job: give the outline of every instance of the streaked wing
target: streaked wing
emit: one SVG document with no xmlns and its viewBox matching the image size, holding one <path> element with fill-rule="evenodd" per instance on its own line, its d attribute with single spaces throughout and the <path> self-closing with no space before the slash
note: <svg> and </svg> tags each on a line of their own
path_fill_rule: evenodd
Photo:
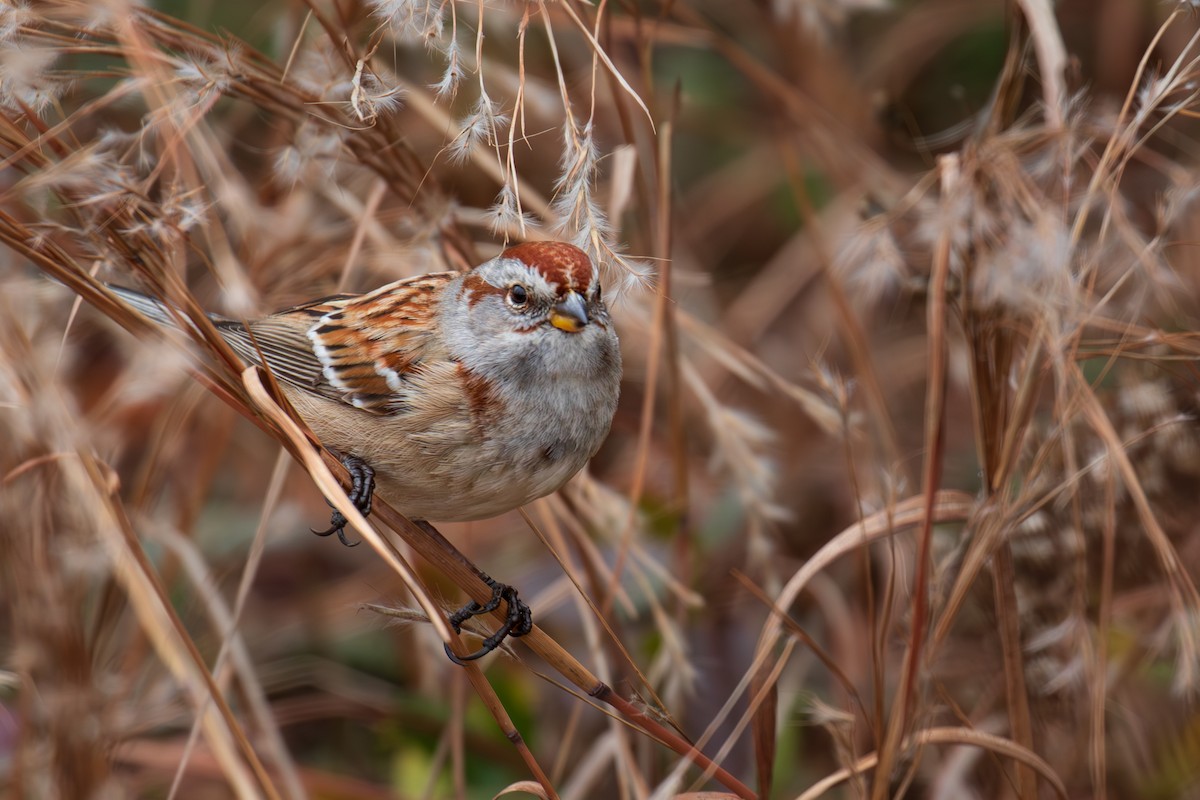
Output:
<svg viewBox="0 0 1200 800">
<path fill-rule="evenodd" d="M 323 380 L 321 363 L 314 355 L 306 329 L 312 325 L 299 316 L 277 315 L 250 323 L 251 335 L 242 323 L 228 320 L 217 321 L 218 329 L 234 351 L 247 363 L 262 364 L 264 359 L 277 379 L 310 391 L 340 399 Z"/>
<path fill-rule="evenodd" d="M 299 387 L 381 415 L 403 410 L 406 378 L 427 358 L 439 356 L 441 349 L 434 334 L 436 304 L 445 285 L 455 278 L 455 273 L 438 273 L 396 282 L 359 296 L 339 296 L 293 308 L 250 324 L 250 333 L 241 324 L 222 325 L 222 331 L 233 348 L 244 358 L 259 364 L 264 358 L 278 378 Z"/>
</svg>

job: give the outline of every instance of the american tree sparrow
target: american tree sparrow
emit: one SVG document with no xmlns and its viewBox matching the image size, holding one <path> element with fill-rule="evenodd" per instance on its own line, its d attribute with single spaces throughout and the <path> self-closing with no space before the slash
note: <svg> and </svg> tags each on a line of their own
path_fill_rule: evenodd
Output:
<svg viewBox="0 0 1200 800">
<path fill-rule="evenodd" d="M 218 331 L 243 360 L 268 367 L 295 409 L 326 446 L 338 454 L 352 476 L 351 500 L 367 514 L 376 488 L 414 520 L 458 521 L 493 517 L 556 491 L 586 464 L 607 435 L 618 399 L 621 363 L 617 337 L 601 294 L 598 272 L 584 251 L 566 243 L 532 242 L 513 246 L 467 273 L 434 273 L 398 281 L 361 295 L 342 294 L 317 300 L 247 323 L 213 316 Z M 527 633 L 532 624 L 528 609 L 512 589 L 485 577 L 495 594 L 485 607 L 472 603 L 450 617 L 456 630 L 468 618 L 508 602 L 509 620 L 472 658 L 492 650 L 506 635 Z M 155 321 L 174 326 L 177 317 L 156 300 L 126 289 L 110 288 Z M 337 534 L 344 544 L 345 518 L 335 511 L 329 528 L 319 535 Z"/>
</svg>

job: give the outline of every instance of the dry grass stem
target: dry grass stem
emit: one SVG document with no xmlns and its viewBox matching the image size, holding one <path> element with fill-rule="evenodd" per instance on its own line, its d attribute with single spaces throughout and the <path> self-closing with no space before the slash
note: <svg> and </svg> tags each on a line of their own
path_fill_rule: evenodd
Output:
<svg viewBox="0 0 1200 800">
<path fill-rule="evenodd" d="M 1200 722 L 1190 700 L 1200 688 L 1200 426 L 1200 148 L 1200 22 L 1193 4 L 831 0 L 487 3 L 480 0 L 319 0 L 258 6 L 48 0 L 0 5 L 0 586 L 0 784 L 11 797 L 485 797 L 599 798 L 1184 797 L 1200 786 Z M 430 272 L 465 270 L 519 241 L 573 241 L 597 262 L 623 350 L 622 395 L 609 438 L 589 466 L 558 493 L 497 519 L 431 525 L 404 518 L 402 498 L 380 497 L 366 519 L 348 501 L 345 469 L 285 403 L 274 374 L 243 364 L 208 315 L 247 320 L 303 301 Z M 446 611 L 491 596 L 472 564 L 521 590 L 537 626 L 465 670 L 443 659 L 440 644 L 461 652 L 504 622 L 504 606 L 453 633 Z M 349 550 L 305 531 L 328 516 L 329 503 L 368 546 Z M 108 286 L 133 287 L 165 305 L 160 320 L 144 317 Z"/>
</svg>

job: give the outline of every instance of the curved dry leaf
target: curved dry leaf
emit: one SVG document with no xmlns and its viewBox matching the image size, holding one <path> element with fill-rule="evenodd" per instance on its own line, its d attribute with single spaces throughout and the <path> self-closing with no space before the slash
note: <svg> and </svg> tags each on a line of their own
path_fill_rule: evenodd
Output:
<svg viewBox="0 0 1200 800">
<path fill-rule="evenodd" d="M 297 425 L 267 392 L 261 381 L 258 368 L 250 365 L 242 373 L 243 384 L 255 408 L 274 423 L 291 442 L 299 459 L 317 486 L 333 506 L 344 515 L 352 527 L 380 556 L 398 576 L 425 612 L 435 631 L 444 642 L 451 641 L 447 624 L 433 600 L 423 590 L 410 568 L 349 500 L 347 495 Z"/>
<path fill-rule="evenodd" d="M 1068 796 L 1065 786 L 1049 764 L 1031 751 L 1005 738 L 973 729 L 958 727 L 941 727 L 919 731 L 903 741 L 902 748 L 934 744 L 944 744 L 976 746 L 1016 760 L 1034 769 L 1048 782 L 1057 794 L 1065 800 Z M 830 789 L 857 774 L 861 774 L 873 768 L 879 760 L 874 752 L 858 760 L 852 768 L 845 768 L 829 775 L 798 796 L 795 800 L 815 800 Z"/>
<path fill-rule="evenodd" d="M 883 509 L 842 531 L 818 550 L 792 577 L 780 592 L 776 600 L 777 607 L 788 609 L 814 576 L 842 556 L 868 543 L 884 538 L 921 522 L 924 515 L 925 497 L 918 495 L 901 502 L 890 508 Z M 976 505 L 975 499 L 967 493 L 950 490 L 939 490 L 934 497 L 933 512 L 935 524 L 966 520 Z M 779 640 L 783 623 L 779 615 L 772 615 L 766 623 L 760 636 L 757 652 L 761 653 L 774 646 Z"/>
<path fill-rule="evenodd" d="M 507 795 L 519 792 L 533 795 L 544 800 L 549 800 L 549 799 L 543 787 L 535 781 L 518 781 L 504 788 L 500 792 L 493 796 L 492 800 Z"/>
</svg>

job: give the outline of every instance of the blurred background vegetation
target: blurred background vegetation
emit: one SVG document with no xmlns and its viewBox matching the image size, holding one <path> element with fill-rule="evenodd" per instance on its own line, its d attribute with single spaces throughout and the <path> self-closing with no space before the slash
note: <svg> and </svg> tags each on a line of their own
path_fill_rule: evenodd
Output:
<svg viewBox="0 0 1200 800">
<path fill-rule="evenodd" d="M 0 600 L 0 781 L 16 797 L 459 797 L 668 798 L 703 790 L 714 796 L 1200 798 L 1200 594 L 1197 224 L 1198 13 L 1193 4 L 1138 0 L 701 0 L 128 2 L 57 0 L 0 6 Z M 310 535 L 329 511 L 290 442 L 204 337 L 165 338 L 104 298 L 94 279 L 138 287 L 186 306 L 247 318 L 342 289 L 363 290 L 409 275 L 470 266 L 527 237 L 573 240 L 600 262 L 627 365 L 614 431 L 590 468 L 558 496 L 495 520 L 438 527 L 486 572 L 519 588 L 545 633 L 632 706 L 607 707 L 570 684 L 571 662 L 518 642 L 469 674 L 450 663 L 411 591 L 455 609 L 471 588 L 400 546 L 424 586 L 413 589 L 378 553 Z M 688 739 L 727 771 L 715 777 L 640 730 L 637 712 Z M 488 691 L 529 747 L 513 746 Z"/>
</svg>

